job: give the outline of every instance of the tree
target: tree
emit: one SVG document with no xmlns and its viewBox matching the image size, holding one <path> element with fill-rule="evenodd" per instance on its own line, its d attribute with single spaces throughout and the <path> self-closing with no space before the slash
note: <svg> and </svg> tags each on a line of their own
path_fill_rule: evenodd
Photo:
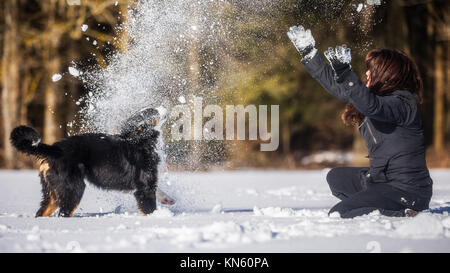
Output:
<svg viewBox="0 0 450 273">
<path fill-rule="evenodd" d="M 16 0 L 5 0 L 3 4 L 4 30 L 2 64 L 1 68 L 2 82 L 2 92 L 1 101 L 3 128 L 4 163 L 7 168 L 17 168 L 17 153 L 9 143 L 9 135 L 13 128 L 19 124 L 21 111 L 19 77 L 19 70 L 20 56 L 18 51 L 19 49 L 18 20 L 18 4 Z"/>
<path fill-rule="evenodd" d="M 445 93 L 445 63 L 448 57 L 445 53 L 445 46 L 448 46 L 448 35 L 446 35 L 446 20 L 448 19 L 449 15 L 448 7 L 438 10 L 437 4 L 431 2 L 427 4 L 427 8 L 430 19 L 429 21 L 431 34 L 435 41 L 434 58 L 433 57 L 434 65 L 434 108 L 433 141 L 433 148 L 435 153 L 439 156 L 443 155 L 445 152 L 445 136 L 446 132 L 445 127 L 445 100 L 446 102 Z"/>
</svg>

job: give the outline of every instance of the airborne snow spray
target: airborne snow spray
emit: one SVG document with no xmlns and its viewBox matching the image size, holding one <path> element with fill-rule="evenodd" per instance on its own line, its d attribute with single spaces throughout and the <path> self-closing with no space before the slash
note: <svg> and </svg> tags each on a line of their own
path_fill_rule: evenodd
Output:
<svg viewBox="0 0 450 273">
<path fill-rule="evenodd" d="M 114 39 L 127 39 L 121 43 L 127 45 L 123 51 L 107 56 L 107 68 L 91 67 L 82 71 L 79 76 L 89 91 L 87 95 L 80 100 L 85 102 L 80 112 L 82 117 L 81 132 L 99 131 L 112 134 L 118 133 L 119 125 L 137 109 L 163 106 L 169 111 L 174 105 L 192 100 L 194 96 L 201 97 L 208 103 L 222 103 L 218 91 L 233 80 L 225 76 L 237 72 L 238 67 L 227 64 L 232 57 L 230 52 L 236 46 L 249 41 L 248 32 L 240 30 L 238 25 L 256 21 L 262 26 L 271 27 L 271 22 L 281 17 L 289 9 L 293 12 L 298 9 L 319 10 L 326 9 L 329 17 L 338 17 L 351 23 L 353 17 L 363 13 L 373 2 L 349 4 L 349 1 L 326 1 L 322 0 L 305 2 L 264 0 L 226 1 L 221 0 L 203 1 L 192 0 L 146 1 L 142 0 L 128 7 L 127 21 L 116 28 L 118 33 L 124 34 Z M 166 147 L 170 146 L 175 155 L 188 153 L 193 146 L 188 143 L 168 143 L 160 142 L 160 153 L 162 160 L 166 161 Z M 170 181 L 165 162 L 161 166 L 160 185 L 164 190 L 173 195 L 175 191 L 181 194 L 185 189 L 169 187 Z M 223 154 L 208 150 L 204 143 L 199 142 L 197 149 L 216 161 L 220 161 Z M 164 137 L 170 122 L 161 129 Z M 260 49 L 261 59 L 268 54 Z M 179 206 L 192 207 L 192 202 Z M 349 10 L 343 16 L 342 9 Z M 224 149 L 230 144 L 223 142 Z M 260 48 L 259 43 L 253 47 Z"/>
</svg>

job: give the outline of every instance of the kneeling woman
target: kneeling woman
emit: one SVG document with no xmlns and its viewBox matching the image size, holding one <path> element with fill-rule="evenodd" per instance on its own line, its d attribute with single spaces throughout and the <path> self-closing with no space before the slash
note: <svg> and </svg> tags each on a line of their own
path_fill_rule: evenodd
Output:
<svg viewBox="0 0 450 273">
<path fill-rule="evenodd" d="M 353 167 L 340 167 L 332 169 L 326 177 L 333 194 L 342 200 L 330 210 L 330 213 L 337 212 L 344 218 L 351 218 L 379 210 L 381 214 L 389 216 L 414 216 L 417 212 L 427 209 L 432 195 L 432 180 L 426 165 L 423 129 L 418 107 L 422 100 L 422 81 L 416 64 L 403 53 L 396 50 L 382 49 L 370 51 L 366 58 L 367 72 L 367 81 L 364 85 L 352 70 L 350 64 L 351 58 L 350 49 L 344 45 L 329 49 L 324 53 L 331 65 L 330 67 L 317 52 L 311 32 L 301 27 L 291 27 L 287 34 L 303 57 L 302 62 L 309 73 L 331 94 L 349 103 L 341 117 L 345 123 L 357 125 L 369 151 L 370 166 L 361 168 Z"/>
</svg>

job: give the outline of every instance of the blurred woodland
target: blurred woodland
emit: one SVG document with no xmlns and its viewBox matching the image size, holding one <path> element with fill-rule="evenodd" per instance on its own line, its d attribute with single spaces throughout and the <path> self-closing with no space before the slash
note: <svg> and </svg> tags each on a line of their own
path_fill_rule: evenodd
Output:
<svg viewBox="0 0 450 273">
<path fill-rule="evenodd" d="M 184 157 L 205 166 L 217 165 L 228 168 L 250 167 L 297 168 L 310 168 L 344 164 L 364 165 L 365 148 L 356 128 L 345 126 L 339 118 L 345 104 L 325 92 L 306 72 L 300 63 L 300 56 L 287 38 L 286 33 L 289 26 L 301 24 L 312 29 L 320 53 L 330 46 L 346 43 L 352 50 L 352 66 L 362 79 L 365 72 L 364 57 L 370 49 L 383 47 L 401 49 L 417 62 L 424 81 L 425 101 L 421 108 L 428 151 L 428 167 L 450 167 L 450 95 L 448 87 L 450 83 L 450 0 L 403 0 L 383 1 L 381 6 L 368 6 L 357 15 L 356 8 L 363 0 L 356 1 L 310 0 L 296 1 L 290 0 L 280 1 L 277 10 L 269 14 L 263 10 L 254 10 L 249 13 L 240 1 L 225 1 L 229 7 L 228 20 L 232 21 L 233 31 L 241 39 L 228 45 L 228 57 L 220 62 L 226 80 L 217 83 L 222 101 L 246 104 L 280 104 L 280 146 L 276 152 L 259 152 L 259 142 L 233 142 L 223 152 L 220 163 L 208 153 L 188 153 L 175 155 L 168 152 L 168 158 Z M 109 54 L 126 50 L 128 44 L 126 29 L 117 27 L 127 21 L 127 11 L 136 1 L 118 0 L 83 0 L 80 5 L 69 5 L 67 0 L 2 0 L 0 4 L 2 14 L 0 22 L 1 85 L 0 118 L 0 167 L 9 169 L 33 167 L 32 160 L 17 154 L 9 143 L 9 134 L 16 125 L 25 124 L 35 127 L 42 133 L 44 143 L 51 143 L 76 130 L 76 122 L 80 108 L 75 102 L 89 91 L 77 79 L 65 77 L 57 82 L 52 82 L 52 75 L 66 71 L 73 60 L 88 66 L 97 64 L 106 68 Z M 350 161 L 305 161 L 304 159 L 322 151 L 352 152 L 353 156 Z M 199 48 L 192 48 L 188 66 L 202 70 L 204 60 Z M 90 26 L 84 33 L 80 28 L 84 23 Z M 208 76 L 208 71 L 201 71 L 201 75 Z M 172 160 L 172 165 L 177 165 L 177 160 Z M 198 85 L 206 84 L 199 79 Z"/>
</svg>

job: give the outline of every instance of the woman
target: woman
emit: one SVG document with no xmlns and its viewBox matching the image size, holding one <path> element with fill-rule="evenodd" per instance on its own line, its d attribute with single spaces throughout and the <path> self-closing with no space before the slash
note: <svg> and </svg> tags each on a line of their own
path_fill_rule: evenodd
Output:
<svg viewBox="0 0 450 273">
<path fill-rule="evenodd" d="M 317 52 L 314 39 L 310 31 L 301 26 L 290 28 L 288 35 L 291 40 L 303 57 L 302 62 L 309 73 L 331 94 L 347 102 L 345 111 L 341 117 L 344 123 L 357 125 L 369 151 L 370 166 L 362 168 L 350 167 L 340 167 L 332 169 L 326 177 L 333 195 L 342 200 L 330 210 L 330 214 L 337 211 L 342 218 L 351 218 L 379 210 L 381 214 L 389 216 L 414 216 L 420 211 L 427 209 L 432 195 L 432 180 L 426 165 L 423 129 L 417 104 L 422 103 L 422 81 L 416 64 L 401 51 L 384 49 L 370 51 L 366 58 L 367 72 L 367 81 L 364 85 L 351 69 L 351 50 L 344 45 L 329 49 L 324 53 L 331 65 L 330 67 Z"/>
</svg>

